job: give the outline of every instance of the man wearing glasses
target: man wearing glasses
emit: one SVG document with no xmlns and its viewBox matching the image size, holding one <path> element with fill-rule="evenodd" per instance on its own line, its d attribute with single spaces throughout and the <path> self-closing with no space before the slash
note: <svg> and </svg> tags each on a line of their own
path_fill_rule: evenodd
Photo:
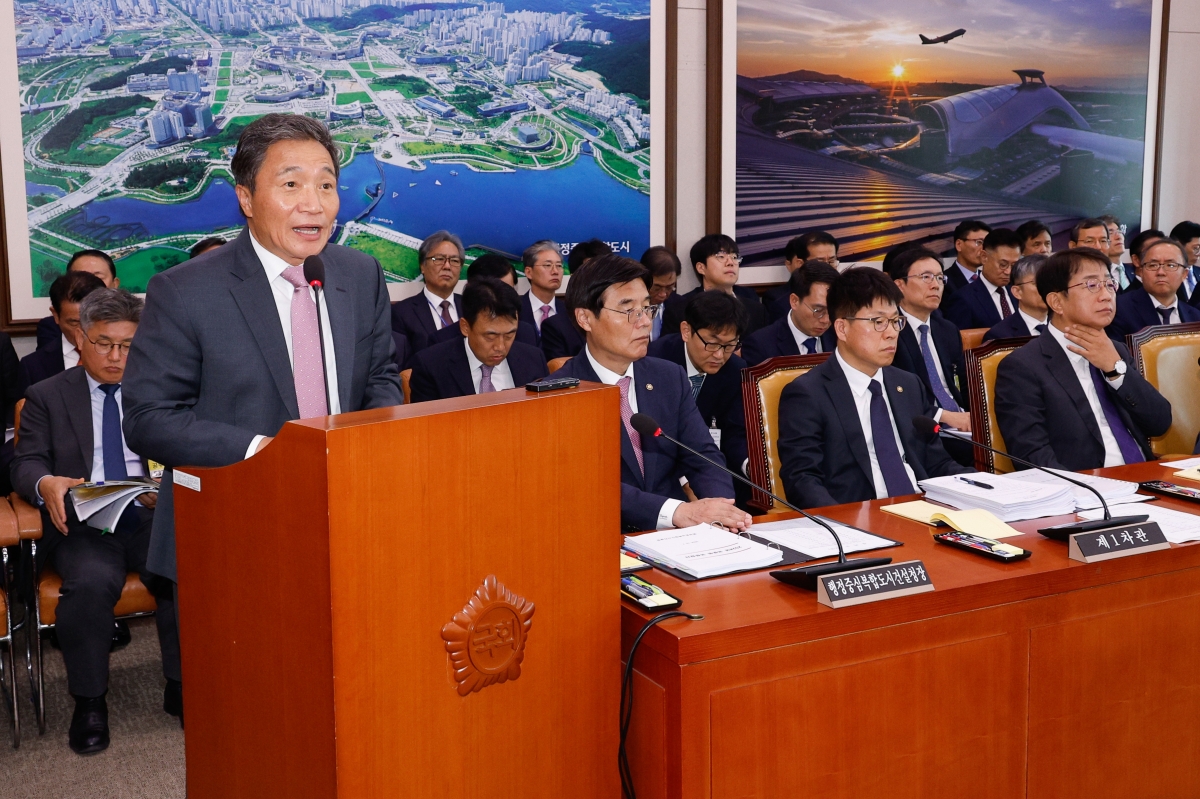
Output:
<svg viewBox="0 0 1200 799">
<path fill-rule="evenodd" d="M 942 301 L 944 306 L 953 294 L 978 280 L 978 273 L 983 263 L 983 249 L 984 241 L 991 230 L 990 226 L 979 220 L 964 220 L 957 225 L 954 232 L 954 245 L 956 252 L 955 264 L 945 270 L 946 282 Z"/>
<path fill-rule="evenodd" d="M 1143 248 L 1137 272 L 1141 286 L 1120 295 L 1117 300 L 1115 317 L 1107 329 L 1108 335 L 1119 343 L 1125 341 L 1125 336 L 1150 326 L 1200 321 L 1200 311 L 1181 300 L 1180 289 L 1188 272 L 1185 248 L 1175 239 L 1160 239 Z"/>
<path fill-rule="evenodd" d="M 591 260 L 571 276 L 566 297 L 569 314 L 586 338 L 586 346 L 554 375 L 617 386 L 620 390 L 621 436 L 621 522 L 626 532 L 719 523 L 734 531 L 749 528 L 752 517 L 735 507 L 732 477 L 662 438 L 643 439 L 630 423 L 634 412 L 652 416 L 666 434 L 719 462 L 722 456 L 696 406 L 692 383 L 682 366 L 646 356 L 652 322 L 660 307 L 649 304 L 649 271 L 637 262 L 611 253 Z M 699 500 L 688 501 L 680 485 L 683 477 Z"/>
<path fill-rule="evenodd" d="M 828 306 L 838 341 L 834 356 L 785 387 L 779 404 L 779 452 L 782 464 L 781 477 L 788 501 L 807 508 L 915 494 L 921 479 L 973 471 L 953 461 L 938 439 L 919 436 L 911 423 L 915 416 L 933 417 L 939 410 L 918 377 L 892 365 L 901 331 L 907 322 L 898 305 L 904 297 L 893 280 L 877 268 L 857 267 L 842 273 L 829 289 Z"/>
<path fill-rule="evenodd" d="M 740 301 L 723 292 L 707 291 L 693 296 L 686 305 L 680 334 L 668 334 L 650 344 L 647 355 L 674 363 L 685 368 L 697 408 L 715 443 L 723 453 L 727 467 L 745 474 L 748 453 L 741 385 L 741 371 L 748 363 L 734 353 L 741 345 L 741 337 L 745 328 L 745 313 Z M 751 493 L 742 483 L 734 482 L 735 495 L 741 504 L 749 499 Z"/>
<path fill-rule="evenodd" d="M 1017 312 L 988 330 L 981 341 L 985 343 L 998 339 L 1036 336 L 1046 331 L 1048 320 L 1048 308 L 1038 292 L 1036 285 L 1036 276 L 1038 271 L 1047 260 L 1047 256 L 1034 254 L 1022 257 L 1013 268 L 1010 277 L 1009 290 L 1017 303 Z"/>
<path fill-rule="evenodd" d="M 448 327 L 457 327 L 462 311 L 461 297 L 454 293 L 461 275 L 464 261 L 464 247 L 459 237 L 443 229 L 427 237 L 419 247 L 418 255 L 424 286 L 421 292 L 392 306 L 392 328 L 406 337 L 413 355 L 431 345 L 436 332 Z"/>
<path fill-rule="evenodd" d="M 1197 266 L 1197 261 L 1200 257 L 1200 224 L 1189 221 L 1179 223 L 1172 228 L 1170 237 L 1183 245 L 1185 256 L 1185 261 L 1188 267 L 1181 289 L 1181 299 L 1193 306 L 1200 306 L 1200 270 Z"/>
<path fill-rule="evenodd" d="M 1051 311 L 1048 331 L 1006 357 L 998 367 L 995 392 L 996 417 L 1008 451 L 1041 466 L 1076 471 L 1141 462 L 1153 458 L 1147 436 L 1163 435 L 1171 425 L 1171 404 L 1139 374 L 1125 345 L 1111 340 L 1104 332 L 1116 313 L 1116 285 L 1111 276 L 1107 255 L 1091 248 L 1077 248 L 1053 254 L 1037 273 L 1037 289 Z"/>
<path fill-rule="evenodd" d="M 838 277 L 837 269 L 821 261 L 813 260 L 792 272 L 787 285 L 788 290 L 789 312 L 773 323 L 747 337 L 742 352 L 743 357 L 749 365 L 756 365 L 770 358 L 789 355 L 804 355 L 832 352 L 837 342 L 829 319 L 826 300 L 829 287 Z"/>
<path fill-rule="evenodd" d="M 740 273 L 741 257 L 735 240 L 723 234 L 710 234 L 703 237 L 694 244 L 689 253 L 693 268 L 700 286 L 684 295 L 677 294 L 667 300 L 663 310 L 664 318 L 662 329 L 663 334 L 678 332 L 687 300 L 697 293 L 708 290 L 720 290 L 738 298 L 746 309 L 747 317 L 747 335 L 767 325 L 767 313 L 754 289 L 737 285 Z"/>
<path fill-rule="evenodd" d="M 784 251 L 785 264 L 790 276 L 810 261 L 819 261 L 837 270 L 839 265 L 838 252 L 838 243 L 835 237 L 824 231 L 811 231 L 788 241 Z M 791 294 L 788 283 L 771 289 L 763 297 L 762 301 L 767 310 L 768 318 L 772 323 L 786 316 L 791 309 L 790 298 Z"/>
</svg>

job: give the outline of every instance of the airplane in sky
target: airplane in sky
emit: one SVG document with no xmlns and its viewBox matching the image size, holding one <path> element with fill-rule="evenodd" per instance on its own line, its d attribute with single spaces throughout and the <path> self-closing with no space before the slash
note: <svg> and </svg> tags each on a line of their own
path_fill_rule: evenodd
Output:
<svg viewBox="0 0 1200 799">
<path fill-rule="evenodd" d="M 929 38 L 923 35 L 919 35 L 923 45 L 947 43 L 951 40 L 965 35 L 966 29 L 960 28 L 948 34 L 934 38 Z"/>
</svg>

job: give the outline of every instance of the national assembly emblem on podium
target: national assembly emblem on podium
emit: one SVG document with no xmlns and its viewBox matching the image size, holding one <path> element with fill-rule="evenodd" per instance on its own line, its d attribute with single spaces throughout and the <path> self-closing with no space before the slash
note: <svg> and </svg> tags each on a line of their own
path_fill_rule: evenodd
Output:
<svg viewBox="0 0 1200 799">
<path fill-rule="evenodd" d="M 442 628 L 441 635 L 450 658 L 458 694 L 464 697 L 494 684 L 519 678 L 527 640 L 535 607 L 533 603 L 509 590 L 493 575 L 489 575 L 464 607 Z"/>
</svg>

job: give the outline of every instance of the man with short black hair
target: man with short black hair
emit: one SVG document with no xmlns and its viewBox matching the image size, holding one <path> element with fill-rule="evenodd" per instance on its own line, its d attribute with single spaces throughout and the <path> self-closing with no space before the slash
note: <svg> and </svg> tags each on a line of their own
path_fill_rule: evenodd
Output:
<svg viewBox="0 0 1200 799">
<path fill-rule="evenodd" d="M 593 259 L 614 252 L 608 243 L 596 238 L 592 238 L 576 244 L 568 253 L 567 268 L 571 274 Z"/>
<path fill-rule="evenodd" d="M 1179 222 L 1171 231 L 1170 238 L 1176 240 L 1183 246 L 1187 269 L 1183 283 L 1180 289 L 1180 296 L 1183 301 L 1195 307 L 1200 305 L 1200 267 L 1197 267 L 1197 260 L 1200 255 L 1200 224 L 1189 221 Z"/>
<path fill-rule="evenodd" d="M 1104 332 L 1115 315 L 1116 291 L 1107 254 L 1091 248 L 1075 248 L 1052 255 L 1037 273 L 1037 288 L 1051 311 L 1047 332 L 1005 357 L 998 366 L 995 390 L 995 414 L 1008 451 L 1039 466 L 1077 471 L 1141 462 L 1154 459 L 1147 436 L 1163 435 L 1171 425 L 1171 404 L 1141 376 L 1125 346 L 1112 340 Z"/>
<path fill-rule="evenodd" d="M 834 356 L 786 386 L 779 402 L 779 453 L 782 464 L 780 476 L 789 502 L 808 508 L 915 494 L 921 479 L 971 471 L 953 461 L 937 438 L 929 439 L 916 433 L 912 420 L 918 416 L 932 417 L 938 410 L 917 376 L 892 366 L 898 337 L 906 322 L 897 306 L 903 296 L 893 280 L 876 268 L 858 267 L 843 272 L 829 289 L 828 304 L 838 342 Z"/>
<path fill-rule="evenodd" d="M 222 237 L 214 236 L 202 239 L 195 244 L 189 251 L 189 258 L 195 258 L 228 242 Z"/>
<path fill-rule="evenodd" d="M 521 301 L 513 288 L 495 278 L 485 277 L 469 281 L 463 293 L 463 314 L 459 321 L 462 338 L 436 344 L 415 355 L 410 384 L 412 401 L 417 402 L 488 393 L 522 386 L 547 375 L 546 363 L 540 348 L 516 341 Z"/>
<path fill-rule="evenodd" d="M 673 251 L 663 246 L 653 246 L 646 250 L 639 261 L 650 271 L 652 282 L 649 289 L 651 304 L 662 306 L 676 292 L 678 279 L 681 273 L 681 262 Z M 655 317 L 651 332 L 651 342 L 657 341 L 661 336 L 664 316 L 661 312 Z"/>
<path fill-rule="evenodd" d="M 555 296 L 562 284 L 564 269 L 560 246 L 552 240 L 540 240 L 526 248 L 522 255 L 524 273 L 531 289 L 521 296 L 522 320 L 536 326 L 537 342 L 540 346 L 542 327 L 549 318 L 566 312 L 565 300 Z"/>
<path fill-rule="evenodd" d="M 953 294 L 978 280 L 978 273 L 984 259 L 983 243 L 993 229 L 981 220 L 964 220 L 956 226 L 953 236 L 956 258 L 955 263 L 945 270 L 946 280 L 942 302 L 943 312 Z"/>
<path fill-rule="evenodd" d="M 455 293 L 466 254 L 460 237 L 442 229 L 427 237 L 418 248 L 418 258 L 424 286 L 422 291 L 390 306 L 392 329 L 405 335 L 414 354 L 431 345 L 438 331 L 456 326 L 461 314 L 461 296 Z"/>
<path fill-rule="evenodd" d="M 988 233 L 983 244 L 983 257 L 978 279 L 956 293 L 949 302 L 944 302 L 942 309 L 946 318 L 961 329 L 990 328 L 1015 312 L 1016 304 L 1008 289 L 1011 268 L 1020 258 L 1020 240 L 1013 231 L 1005 228 L 998 228 Z"/>
<path fill-rule="evenodd" d="M 23 396 L 28 387 L 78 364 L 79 360 L 79 305 L 86 296 L 92 292 L 105 287 L 103 282 L 88 271 L 72 271 L 58 277 L 51 285 L 49 293 L 51 302 L 52 320 L 59 333 L 47 342 L 41 343 L 35 351 L 20 360 L 19 394 Z"/>
<path fill-rule="evenodd" d="M 90 273 L 102 281 L 105 287 L 116 288 L 120 286 L 115 263 L 110 255 L 99 249 L 85 249 L 74 253 L 69 260 L 66 269 L 66 273 L 79 272 Z M 52 315 L 40 319 L 36 331 L 37 348 L 41 348 L 59 340 L 62 332 Z"/>
<path fill-rule="evenodd" d="M 734 506 L 732 478 L 709 463 L 659 437 L 644 439 L 631 425 L 632 414 L 640 412 L 653 417 L 665 434 L 719 462 L 722 456 L 696 406 L 691 382 L 682 366 L 646 356 L 651 322 L 659 307 L 649 303 L 649 272 L 638 262 L 613 254 L 598 257 L 572 274 L 566 297 L 570 314 L 586 335 L 586 347 L 556 374 L 619 387 L 621 392 L 621 519 L 624 530 L 633 531 L 687 527 L 703 523 L 718 523 L 736 531 L 749 528 L 752 518 Z M 683 477 L 699 500 L 688 502 L 680 486 Z"/>
<path fill-rule="evenodd" d="M 748 451 L 741 386 L 741 372 L 748 364 L 736 354 L 745 326 L 745 310 L 736 298 L 719 291 L 707 291 L 693 296 L 686 306 L 680 334 L 667 334 L 649 345 L 648 355 L 675 363 L 685 368 L 696 405 L 714 440 L 724 455 L 727 467 L 744 475 Z M 738 489 L 745 484 L 734 482 L 736 498 L 743 503 L 751 497 L 749 490 Z"/>
<path fill-rule="evenodd" d="M 811 231 L 788 240 L 784 251 L 785 265 L 790 275 L 810 261 L 821 261 L 836 270 L 839 266 L 838 253 L 838 242 L 832 235 L 824 231 Z M 787 315 L 791 310 L 790 298 L 791 294 L 790 287 L 786 283 L 771 289 L 764 294 L 762 301 L 767 310 L 768 320 L 773 323 Z"/>
<path fill-rule="evenodd" d="M 1039 220 L 1029 220 L 1018 227 L 1015 232 L 1021 243 L 1021 253 L 1022 257 L 1030 255 L 1048 255 L 1053 249 L 1051 230 Z"/>
<path fill-rule="evenodd" d="M 1140 252 L 1138 271 L 1140 286 L 1117 297 L 1115 317 L 1107 329 L 1108 335 L 1116 341 L 1124 343 L 1126 336 L 1149 326 L 1184 323 L 1200 322 L 1200 311 L 1182 299 L 1181 287 L 1188 269 L 1185 249 L 1177 240 L 1168 238 L 1151 241 Z"/>
<path fill-rule="evenodd" d="M 692 247 L 689 254 L 693 269 L 700 285 L 686 294 L 675 294 L 662 309 L 665 317 L 662 327 L 663 333 L 678 333 L 683 316 L 683 309 L 692 295 L 707 290 L 720 290 L 737 297 L 744 304 L 747 314 L 747 336 L 767 324 L 766 312 L 756 292 L 752 289 L 738 285 L 741 258 L 736 240 L 723 234 L 709 234 L 698 240 Z"/>
<path fill-rule="evenodd" d="M 1097 217 L 1105 224 L 1109 237 L 1109 246 L 1104 252 L 1110 260 L 1110 270 L 1119 288 L 1119 293 L 1129 290 L 1135 282 L 1132 265 L 1127 265 L 1122 262 L 1125 251 L 1125 241 L 1123 227 L 1114 215 L 1108 214 Z"/>
<path fill-rule="evenodd" d="M 814 260 L 793 271 L 788 282 L 790 309 L 782 318 L 746 337 L 743 346 L 743 357 L 749 365 L 756 365 L 774 357 L 790 355 L 803 355 L 832 352 L 837 339 L 831 328 L 826 303 L 826 293 L 838 276 L 837 270 L 823 261 Z"/>
<path fill-rule="evenodd" d="M 1010 275 L 1009 289 L 1017 304 L 1017 312 L 1013 314 L 988 330 L 982 339 L 984 343 L 998 339 L 1015 338 L 1041 335 L 1046 329 L 1048 309 L 1037 290 L 1036 283 L 1037 272 L 1046 261 L 1047 255 L 1029 255 L 1021 258 L 1013 268 Z"/>
<path fill-rule="evenodd" d="M 481 279 L 497 280 L 515 289 L 518 276 L 513 265 L 507 258 L 495 253 L 486 253 L 473 261 L 466 269 L 466 286 Z M 538 332 L 532 322 L 523 315 L 518 320 L 516 341 L 525 345 L 534 347 L 538 346 Z M 466 335 L 460 323 L 439 329 L 429 340 L 429 347 L 449 341 L 459 341 Z M 416 354 L 414 351 L 401 368 L 411 368 Z M 461 308 L 464 301 L 461 297 L 455 296 Z"/>
</svg>

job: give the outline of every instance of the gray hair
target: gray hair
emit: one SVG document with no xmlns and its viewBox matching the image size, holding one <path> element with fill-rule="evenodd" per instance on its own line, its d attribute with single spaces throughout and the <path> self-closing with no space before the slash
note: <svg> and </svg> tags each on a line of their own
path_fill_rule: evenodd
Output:
<svg viewBox="0 0 1200 799">
<path fill-rule="evenodd" d="M 552 250 L 561 255 L 561 248 L 557 243 L 551 240 L 539 240 L 525 249 L 523 252 L 522 257 L 524 268 L 527 270 L 535 265 L 537 261 L 537 257 L 542 251 Z"/>
<path fill-rule="evenodd" d="M 460 238 L 456 235 L 445 230 L 440 230 L 425 238 L 418 249 L 419 263 L 424 263 L 431 252 L 441 244 L 446 242 L 450 242 L 458 249 L 460 259 L 465 257 L 465 248 Z"/>
<path fill-rule="evenodd" d="M 143 300 L 124 289 L 101 288 L 91 292 L 80 302 L 80 326 L 86 333 L 95 323 L 115 323 L 124 322 L 139 323 L 144 304 Z"/>
<path fill-rule="evenodd" d="M 340 152 L 325 124 L 308 116 L 288 113 L 270 113 L 252 122 L 240 133 L 235 154 L 231 162 L 231 169 L 236 184 L 247 187 L 253 193 L 255 189 L 255 180 L 271 146 L 281 141 L 314 141 L 323 146 L 330 155 L 336 180 L 340 172 L 339 162 Z"/>
<path fill-rule="evenodd" d="M 1014 285 L 1025 282 L 1029 277 L 1035 277 L 1038 271 L 1044 264 L 1048 260 L 1048 256 L 1040 254 L 1032 254 L 1020 258 L 1013 267 L 1011 271 L 1009 285 Z"/>
</svg>

